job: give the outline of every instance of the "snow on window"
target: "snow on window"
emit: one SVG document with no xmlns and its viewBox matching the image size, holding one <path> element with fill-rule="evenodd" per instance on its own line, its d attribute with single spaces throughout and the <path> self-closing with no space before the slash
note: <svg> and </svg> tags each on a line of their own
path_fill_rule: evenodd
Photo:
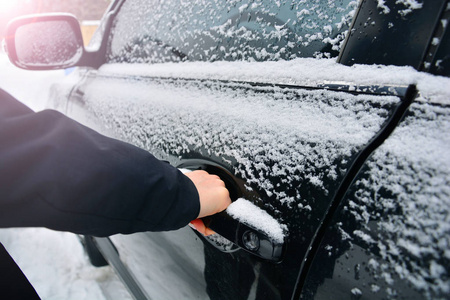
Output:
<svg viewBox="0 0 450 300">
<path fill-rule="evenodd" d="M 292 1 L 288 0 L 278 1 L 211 1 L 207 0 L 185 1 L 163 1 L 129 0 L 123 5 L 114 25 L 110 55 L 110 61 L 117 62 L 148 63 L 189 60 L 194 61 L 242 60 L 259 61 L 290 59 L 318 54 L 328 57 L 332 54 L 336 57 L 352 18 L 358 1 L 345 0 L 327 1 L 316 0 L 306 1 Z"/>
<path fill-rule="evenodd" d="M 353 242 L 366 244 L 372 253 L 380 253 L 379 263 L 373 258 L 367 263 L 376 276 L 383 277 L 385 282 L 391 285 L 391 293 L 396 289 L 396 279 L 406 280 L 428 299 L 435 299 L 450 293 L 449 269 L 450 263 L 450 227 L 448 211 L 450 204 L 450 129 L 450 116 L 448 107 L 423 103 L 414 103 L 405 119 L 388 140 L 372 155 L 355 184 L 349 197 L 350 203 L 347 207 L 352 217 L 362 226 L 358 229 L 350 232 Z"/>
</svg>

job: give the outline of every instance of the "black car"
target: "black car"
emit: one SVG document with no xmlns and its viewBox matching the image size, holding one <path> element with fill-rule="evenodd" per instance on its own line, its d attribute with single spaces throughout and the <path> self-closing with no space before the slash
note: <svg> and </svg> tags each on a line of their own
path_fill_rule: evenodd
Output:
<svg viewBox="0 0 450 300">
<path fill-rule="evenodd" d="M 137 145 L 184 171 L 202 169 L 219 175 L 226 183 L 234 202 L 227 211 L 203 220 L 217 233 L 206 238 L 188 227 L 176 231 L 113 236 L 108 238 L 83 237 L 94 264 L 111 263 L 136 299 L 450 299 L 450 130 L 449 1 L 317 1 L 177 1 L 118 0 L 112 3 L 89 47 L 84 49 L 78 23 L 71 15 L 41 15 L 15 20 L 9 26 L 7 45 L 9 57 L 19 67 L 36 70 L 78 67 L 66 80 L 53 88 L 49 106 L 103 133 Z"/>
</svg>

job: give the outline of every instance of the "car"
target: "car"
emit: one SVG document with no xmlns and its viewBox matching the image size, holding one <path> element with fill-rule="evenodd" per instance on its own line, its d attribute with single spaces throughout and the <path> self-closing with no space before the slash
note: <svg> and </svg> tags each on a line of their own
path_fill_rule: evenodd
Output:
<svg viewBox="0 0 450 300">
<path fill-rule="evenodd" d="M 106 237 L 84 237 L 83 241 L 95 265 L 112 265 L 136 299 L 450 299 L 450 115 L 449 16 L 448 1 L 248 1 L 162 1 L 118 0 L 112 2 L 89 46 L 84 49 L 77 19 L 69 14 L 37 15 L 14 20 L 8 27 L 7 51 L 12 62 L 20 68 L 42 70 L 77 67 L 67 78 L 52 89 L 49 106 L 106 135 L 126 141 L 145 149 L 183 171 L 202 169 L 222 177 L 234 201 L 226 211 L 203 220 L 216 234 L 203 236 L 188 226 L 172 232 L 152 232 Z"/>
</svg>

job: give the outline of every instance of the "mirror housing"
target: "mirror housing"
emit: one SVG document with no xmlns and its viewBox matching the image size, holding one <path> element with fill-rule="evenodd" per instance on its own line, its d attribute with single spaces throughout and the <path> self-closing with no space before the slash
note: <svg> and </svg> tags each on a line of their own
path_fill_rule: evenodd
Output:
<svg viewBox="0 0 450 300">
<path fill-rule="evenodd" d="M 86 52 L 83 44 L 83 40 L 79 23 L 75 16 L 68 14 L 41 14 L 39 15 L 30 15 L 13 19 L 8 25 L 6 33 L 6 48 L 9 58 L 13 64 L 20 68 L 31 70 L 48 70 L 63 69 L 78 66 L 89 66 L 91 53 Z"/>
</svg>

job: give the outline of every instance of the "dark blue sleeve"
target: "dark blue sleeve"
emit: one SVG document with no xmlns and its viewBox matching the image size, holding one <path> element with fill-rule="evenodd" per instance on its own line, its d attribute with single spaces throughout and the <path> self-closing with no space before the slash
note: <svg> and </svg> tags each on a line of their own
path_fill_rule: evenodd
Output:
<svg viewBox="0 0 450 300">
<path fill-rule="evenodd" d="M 51 229 L 98 236 L 106 236 L 119 233 L 131 233 L 143 231 L 157 231 L 177 229 L 184 226 L 197 217 L 200 207 L 197 190 L 191 181 L 175 168 L 164 162 L 158 160 L 148 152 L 129 144 L 103 136 L 55 111 L 48 110 L 36 113 L 17 101 L 0 89 L 0 227 L 46 227 Z"/>
</svg>

